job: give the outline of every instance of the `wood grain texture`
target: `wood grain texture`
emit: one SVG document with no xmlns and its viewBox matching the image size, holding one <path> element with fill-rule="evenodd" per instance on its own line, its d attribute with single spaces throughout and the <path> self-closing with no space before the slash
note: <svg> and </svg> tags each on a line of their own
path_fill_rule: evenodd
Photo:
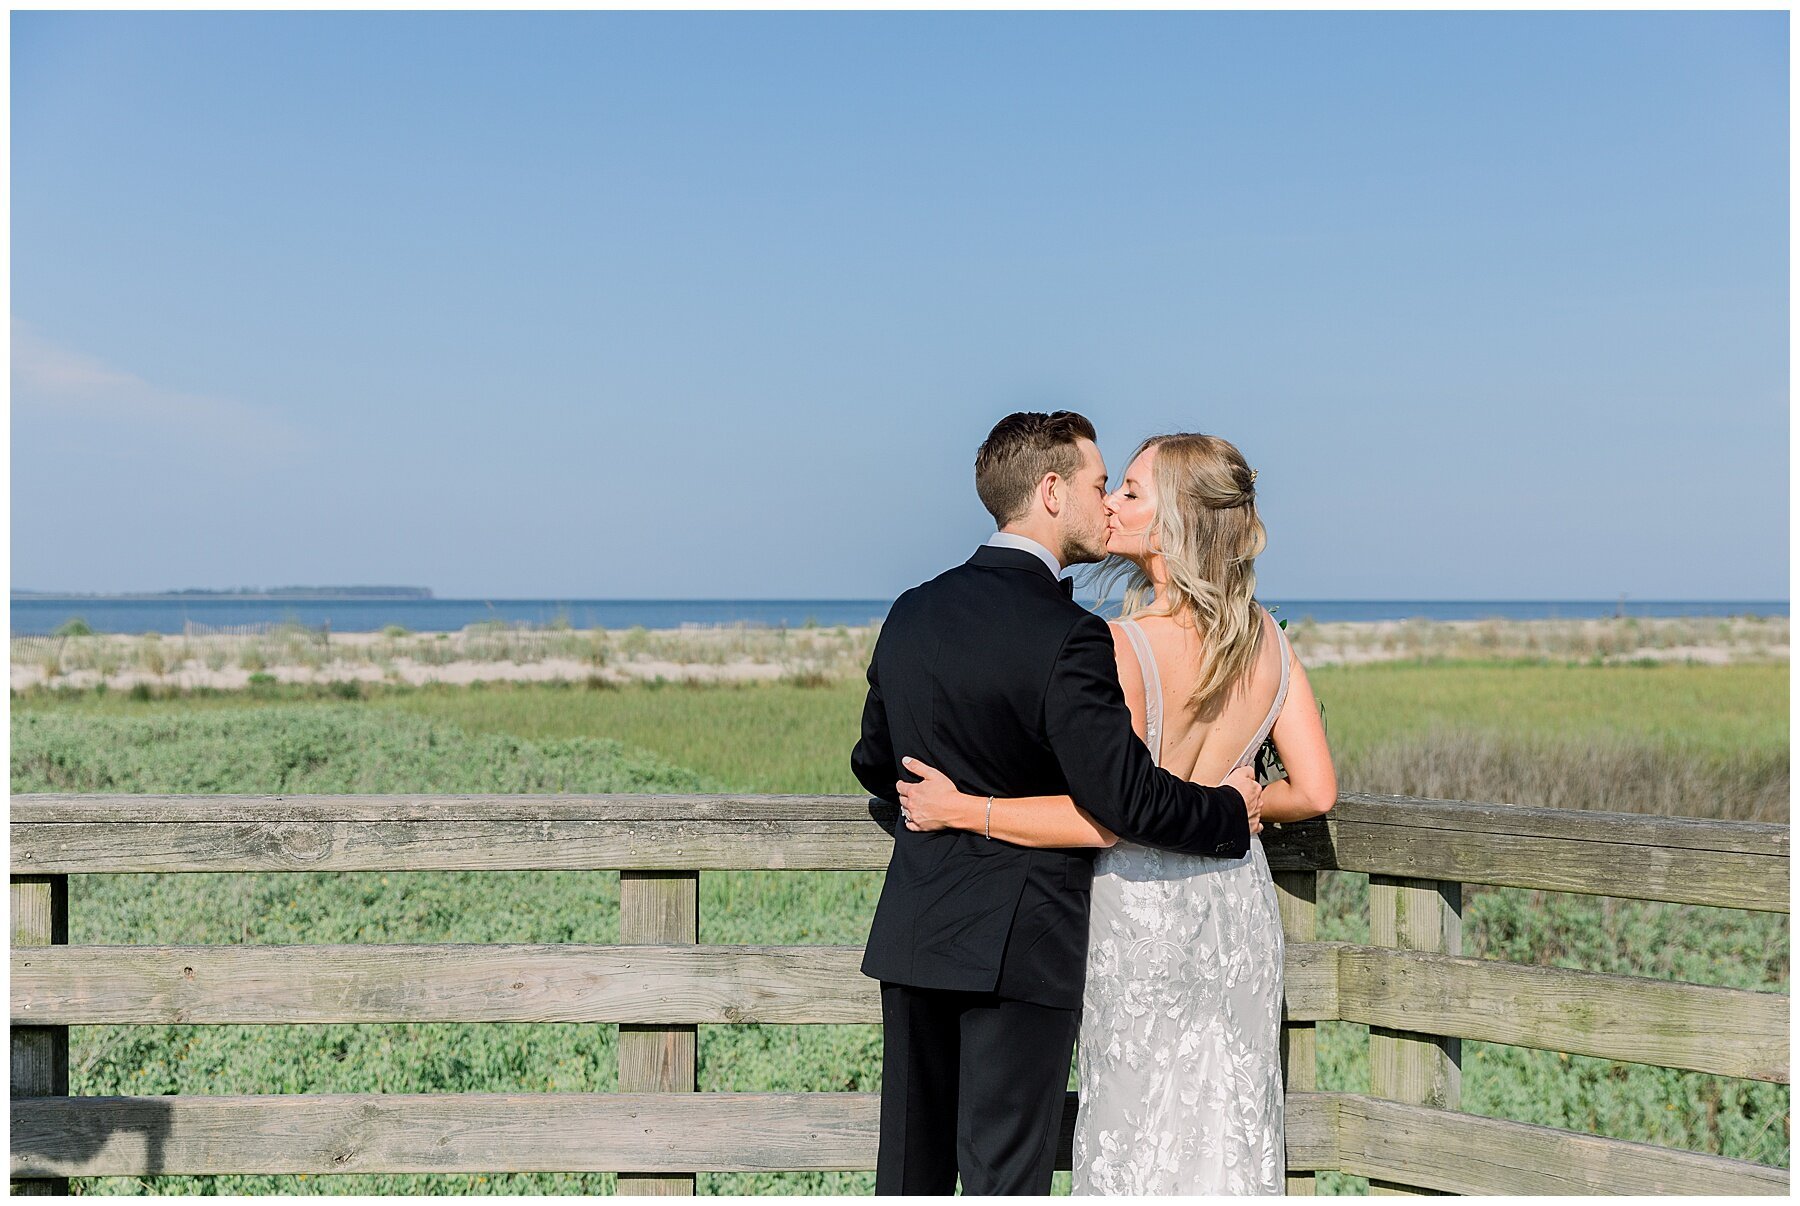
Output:
<svg viewBox="0 0 1800 1206">
<path fill-rule="evenodd" d="M 1284 1089 L 1289 1093 L 1310 1093 L 1318 1087 L 1316 1021 L 1296 1020 L 1292 1006 L 1294 994 L 1287 989 L 1299 954 L 1299 944 L 1307 944 L 1308 952 L 1320 949 L 1313 945 L 1316 934 L 1318 873 L 1310 871 L 1276 871 L 1273 877 L 1288 958 L 1284 962 L 1284 1015 L 1281 1033 L 1281 1060 Z M 1286 1194 L 1310 1197 L 1316 1193 L 1316 1176 L 1312 1171 L 1289 1169 L 1286 1179 Z M 1334 974 L 1324 978 L 1334 991 L 1325 1011 L 1334 1018 L 1339 1011 L 1335 992 L 1338 976 Z M 1340 966 L 1339 960 L 1315 958 L 1309 960 L 1316 966 L 1329 966 L 1335 974 Z"/>
<path fill-rule="evenodd" d="M 143 823 L 332 821 L 336 822 L 545 820 L 630 821 L 634 820 L 815 821 L 870 825 L 872 806 L 892 811 L 892 806 L 858 796 L 785 795 L 564 794 L 229 795 L 18 794 L 12 797 L 13 823 Z"/>
<path fill-rule="evenodd" d="M 1779 1083 L 1789 1080 L 1789 999 L 1787 995 L 1403 951 L 1344 944 L 1340 951 L 1337 996 L 1339 1018 L 1391 1031 L 1443 1035 Z"/>
<path fill-rule="evenodd" d="M 1272 870 L 1332 869 L 1405 877 L 1544 889 L 1785 913 L 1788 909 L 1789 826 L 1776 824 L 1714 821 L 1355 794 L 1343 796 L 1324 819 L 1266 828 L 1263 841 Z"/>
<path fill-rule="evenodd" d="M 19 794 L 12 797 L 13 824 L 241 822 L 473 822 L 499 820 L 573 821 L 700 820 L 743 821 L 812 821 L 880 828 L 893 824 L 894 806 L 861 796 L 781 795 L 296 795 L 286 796 L 63 794 Z M 1548 838 L 1567 843 L 1591 842 L 1785 858 L 1789 855 L 1789 825 L 1677 818 L 1347 793 L 1324 819 L 1268 825 L 1263 835 L 1264 846 L 1325 848 L 1318 835 L 1345 824 Z"/>
<path fill-rule="evenodd" d="M 478 870 L 884 870 L 891 850 L 891 838 L 869 822 L 710 820 L 303 821 L 26 824 L 12 825 L 12 863 L 24 873 L 363 871 L 367 872 Z"/>
<path fill-rule="evenodd" d="M 132 1175 L 223 1173 L 634 1171 L 676 1176 L 694 1171 L 853 1170 L 873 1167 L 879 1098 L 873 1094 L 571 1094 L 301 1095 L 57 1099 L 60 1109 L 17 1100 L 12 1105 L 13 1174 Z"/>
<path fill-rule="evenodd" d="M 1302 872 L 1337 869 L 1337 857 L 1334 844 L 1334 820 L 1329 816 L 1299 822 L 1273 823 L 1265 826 L 1260 838 L 1268 862 L 1273 873 Z"/>
<path fill-rule="evenodd" d="M 882 869 L 891 850 L 892 806 L 854 796 L 360 796 L 232 797 L 24 795 L 13 799 L 13 870 L 17 873 L 161 871 L 572 869 Z M 1788 826 L 1580 812 L 1477 803 L 1352 795 L 1344 797 L 1325 819 L 1268 827 L 1263 844 L 1275 871 L 1338 869 L 1413 878 L 1507 885 L 1780 912 L 1788 911 Z"/>
<path fill-rule="evenodd" d="M 13 1175 L 77 1176 L 236 1173 L 258 1174 L 611 1171 L 628 1164 L 651 1173 L 870 1170 L 876 1161 L 879 1094 L 620 1094 L 304 1095 L 42 1099 L 14 1101 L 11 1110 Z M 1305 1170 L 1333 1168 L 1337 1161 L 1337 1095 L 1300 1093 L 1287 1099 L 1288 1166 Z M 1077 1100 L 1071 1092 L 1065 1102 L 1056 1167 L 1069 1169 Z"/>
<path fill-rule="evenodd" d="M 428 945 L 101 947 L 16 947 L 12 953 L 11 1016 L 15 1026 L 421 1022 L 616 1022 L 646 1024 L 761 1023 L 766 1024 L 879 1023 L 878 989 L 859 972 L 862 948 L 847 946 L 772 946 Z M 1290 942 L 1286 949 L 1287 1084 L 1296 1091 L 1310 1091 L 1308 1065 L 1295 1060 L 1294 1034 L 1310 1036 L 1309 1022 L 1339 1019 L 1385 1028 L 1495 1042 L 1782 1083 L 1788 1078 L 1788 995 L 1336 943 Z"/>
<path fill-rule="evenodd" d="M 1369 1032 L 1370 1095 L 1452 1111 L 1460 1104 L 1461 1070 L 1461 1039 L 1438 1034 L 1371 1025 Z M 1372 946 L 1455 955 L 1461 950 L 1461 884 L 1371 876 L 1369 892 L 1370 937 Z M 1411 1194 L 1423 1187 L 1371 1177 L 1371 1194 Z"/>
<path fill-rule="evenodd" d="M 1453 1110 L 1460 1101 L 1460 1039 L 1438 1034 L 1371 1025 L 1370 1050 L 1371 1096 Z M 1461 885 L 1373 876 L 1370 882 L 1370 945 L 1450 955 L 1461 953 Z"/>
<path fill-rule="evenodd" d="M 1346 819 L 1333 828 L 1334 856 L 1339 869 L 1406 878 L 1519 887 L 1770 912 L 1788 913 L 1787 855 L 1753 854 L 1594 841 L 1582 842 L 1506 832 L 1482 832 L 1366 824 Z"/>
<path fill-rule="evenodd" d="M 830 1024 L 881 1022 L 878 985 L 859 973 L 863 948 L 847 946 L 738 947 L 670 944 L 652 946 L 463 944 L 405 945 L 73 946 L 12 951 L 11 1008 L 14 1024 L 264 1024 L 414 1022 L 610 1022 L 655 1026 L 713 1023 Z M 1294 943 L 1287 948 L 1285 980 L 1289 1018 L 1336 1018 L 1341 944 Z"/>
<path fill-rule="evenodd" d="M 443 945 L 249 945 L 160 947 L 82 946 L 12 952 L 11 1007 L 14 1024 L 267 1024 L 341 1022 L 594 1022 L 689 1025 L 704 1023 L 879 1023 L 878 987 L 859 973 L 860 946 L 749 947 L 449 944 Z"/>
<path fill-rule="evenodd" d="M 68 897 L 66 876 L 14 876 L 10 885 L 11 942 L 14 952 L 49 951 L 68 940 Z M 10 1094 L 13 1099 L 65 1096 L 68 1091 L 68 1039 L 66 1027 L 57 1025 L 15 1025 L 10 1034 Z M 47 1196 L 68 1194 L 67 1180 L 59 1178 L 13 1180 L 10 1191 L 16 1196 Z"/>
<path fill-rule="evenodd" d="M 1784 824 L 1726 821 L 1534 807 L 1518 805 L 1365 794 L 1343 795 L 1327 818 L 1400 827 L 1544 837 L 1566 842 L 1596 842 L 1608 845 L 1634 845 L 1717 853 L 1731 852 L 1788 858 L 1790 827 Z"/>
<path fill-rule="evenodd" d="M 1601 1194 L 1786 1195 L 1789 1178 L 1787 1170 L 1735 1160 L 1347 1094 L 1337 1095 L 1339 1153 L 1342 1171 L 1379 1181 L 1416 1185 L 1438 1193 L 1493 1195 L 1596 1195 Z"/>
<path fill-rule="evenodd" d="M 714 1171 L 868 1170 L 874 1165 L 880 1103 L 877 1094 L 692 1094 L 396 1095 L 20 1099 L 11 1103 L 13 1177 L 93 1175 L 609 1171 L 628 1161 L 655 1172 Z M 1788 1171 L 1738 1161 L 1343 1094 L 1289 1094 L 1286 1119 L 1289 1170 L 1341 1168 L 1359 1176 L 1404 1178 L 1445 1192 L 1499 1194 L 1675 1193 L 1737 1195 L 1786 1193 Z M 1057 1167 L 1067 1169 L 1075 1106 L 1073 1093 L 1067 1100 Z"/>
<path fill-rule="evenodd" d="M 621 873 L 620 942 L 693 945 L 698 943 L 698 873 L 693 871 L 625 871 Z M 625 1024 L 619 1026 L 618 1087 L 621 1093 L 694 1093 L 697 1089 L 697 1029 L 693 1024 Z M 659 1170 L 630 1167 L 619 1171 L 617 1191 L 620 1196 L 693 1196 L 696 1188 L 692 1174 L 657 1175 Z"/>
</svg>

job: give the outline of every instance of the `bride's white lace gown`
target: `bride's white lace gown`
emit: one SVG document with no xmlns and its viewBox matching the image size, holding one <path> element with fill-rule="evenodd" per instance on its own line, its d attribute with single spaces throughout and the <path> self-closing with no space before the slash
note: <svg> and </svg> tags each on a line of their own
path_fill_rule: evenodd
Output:
<svg viewBox="0 0 1800 1206">
<path fill-rule="evenodd" d="M 1073 1193 L 1115 1195 L 1284 1193 L 1284 1103 L 1279 1051 L 1284 946 L 1273 882 L 1260 841 L 1253 837 L 1245 858 L 1225 859 L 1158 851 L 1122 842 L 1099 853 L 1095 872 L 1078 1064 L 1080 1107 L 1074 1138 Z M 1161 682 L 1148 640 L 1134 620 L 1122 622 L 1145 672 L 1147 746 L 1161 764 Z M 1256 756 L 1288 693 L 1289 653 L 1284 634 L 1271 623 L 1280 642 L 1281 674 L 1279 692 L 1258 734 L 1234 765 L 1243 766 Z"/>
</svg>

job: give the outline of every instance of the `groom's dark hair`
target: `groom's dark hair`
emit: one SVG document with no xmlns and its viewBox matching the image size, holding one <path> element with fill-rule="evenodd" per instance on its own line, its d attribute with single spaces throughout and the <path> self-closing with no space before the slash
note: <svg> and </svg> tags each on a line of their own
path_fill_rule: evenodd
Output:
<svg viewBox="0 0 1800 1206">
<path fill-rule="evenodd" d="M 1026 510 L 1033 493 L 1045 475 L 1051 473 L 1070 479 L 1081 465 L 1079 439 L 1096 440 L 1095 427 L 1082 415 L 1072 411 L 1018 412 L 1006 416 L 994 426 L 978 451 L 975 467 L 977 495 L 1000 527 L 1018 519 Z"/>
</svg>

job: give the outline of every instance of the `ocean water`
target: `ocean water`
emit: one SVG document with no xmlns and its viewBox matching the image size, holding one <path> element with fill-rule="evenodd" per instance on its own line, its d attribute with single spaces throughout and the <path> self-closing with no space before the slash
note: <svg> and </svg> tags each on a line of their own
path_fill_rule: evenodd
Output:
<svg viewBox="0 0 1800 1206">
<path fill-rule="evenodd" d="M 415 632 L 456 631 L 473 623 L 500 621 L 509 624 L 549 625 L 565 620 L 574 628 L 676 628 L 685 625 L 742 624 L 771 627 L 865 625 L 884 618 L 891 600 L 745 600 L 347 599 L 265 600 L 226 598 L 134 599 L 12 599 L 10 629 L 13 636 L 49 634 L 71 617 L 81 617 L 97 632 L 182 634 L 188 624 L 218 626 L 292 622 L 339 632 L 375 631 L 394 624 Z M 1280 619 L 1329 621 L 1514 619 L 1681 616 L 1788 615 L 1788 601 L 1661 601 L 1615 600 L 1263 600 Z"/>
</svg>

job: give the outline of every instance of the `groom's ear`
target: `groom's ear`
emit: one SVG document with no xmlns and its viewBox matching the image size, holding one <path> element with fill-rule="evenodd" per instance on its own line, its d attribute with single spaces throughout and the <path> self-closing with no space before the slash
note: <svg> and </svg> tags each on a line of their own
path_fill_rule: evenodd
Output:
<svg viewBox="0 0 1800 1206">
<path fill-rule="evenodd" d="M 1052 472 L 1047 474 L 1038 482 L 1037 501 L 1052 516 L 1059 515 L 1064 500 L 1063 493 L 1067 484 L 1059 474 Z"/>
</svg>

